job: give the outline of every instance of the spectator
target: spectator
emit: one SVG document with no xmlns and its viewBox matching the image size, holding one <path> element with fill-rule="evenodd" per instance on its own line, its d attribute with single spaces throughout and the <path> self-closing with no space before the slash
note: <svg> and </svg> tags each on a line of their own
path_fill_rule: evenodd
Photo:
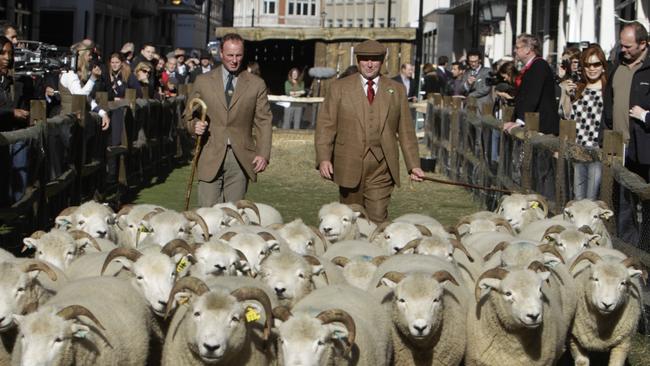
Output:
<svg viewBox="0 0 650 366">
<path fill-rule="evenodd" d="M 3 23 L 0 23 L 0 34 L 8 39 L 9 39 L 13 46 L 14 47 L 16 47 L 18 43 L 18 34 L 16 28 L 13 24 L 5 22 L 1 22 Z"/>
<path fill-rule="evenodd" d="M 572 80 L 576 82 L 580 80 L 580 59 L 581 53 L 579 48 L 575 47 L 569 47 L 564 50 L 562 56 L 560 66 L 558 70 L 558 77 L 560 81 L 564 81 L 568 79 Z"/>
<path fill-rule="evenodd" d="M 200 64 L 190 75 L 190 82 L 193 83 L 197 76 L 211 71 L 213 68 L 211 55 L 207 51 L 202 51 L 200 57 Z"/>
<path fill-rule="evenodd" d="M 468 63 L 470 68 L 464 73 L 463 82 L 464 95 L 468 97 L 472 97 L 476 98 L 477 106 L 482 111 L 484 105 L 493 105 L 492 97 L 491 95 L 492 89 L 490 85 L 488 85 L 487 80 L 490 76 L 490 70 L 482 66 L 482 54 L 475 50 L 473 50 L 468 53 Z"/>
<path fill-rule="evenodd" d="M 141 62 L 136 65 L 134 72 L 136 78 L 139 83 L 140 87 L 136 89 L 138 98 L 143 98 L 143 90 L 148 90 L 149 86 L 149 77 L 153 72 L 151 64 L 147 62 Z"/>
<path fill-rule="evenodd" d="M 131 42 L 126 42 L 122 47 L 120 52 L 124 58 L 124 62 L 129 65 L 132 66 L 132 61 L 134 57 L 134 44 Z"/>
<path fill-rule="evenodd" d="M 179 48 L 175 48 L 174 55 L 177 61 L 177 70 L 178 78 L 181 83 L 185 83 L 186 79 L 188 76 L 188 69 L 185 63 L 186 61 L 186 55 L 185 50 Z"/>
<path fill-rule="evenodd" d="M 162 71 L 160 81 L 161 79 L 162 93 L 165 97 L 171 97 L 176 95 L 176 87 L 180 81 L 181 76 L 178 74 L 177 67 L 177 59 L 172 55 L 168 55 L 164 70 Z"/>
<path fill-rule="evenodd" d="M 637 22 L 624 24 L 619 35 L 621 50 L 619 59 L 615 61 L 608 78 L 609 82 L 605 88 L 604 97 L 604 120 L 606 127 L 622 133 L 625 146 L 625 165 L 627 169 L 643 178 L 646 182 L 650 182 L 650 130 L 645 122 L 646 115 L 642 112 L 650 109 L 650 61 L 647 49 L 647 43 L 648 33 L 644 26 Z M 618 232 L 623 240 L 630 243 L 637 243 L 639 238 L 639 229 L 635 221 L 636 213 L 635 206 L 628 192 L 621 188 L 620 205 L 618 216 Z"/>
<path fill-rule="evenodd" d="M 423 90 L 425 99 L 431 98 L 434 93 L 442 93 L 443 87 L 440 83 L 435 67 L 429 63 L 425 63 L 422 70 L 423 78 Z"/>
<path fill-rule="evenodd" d="M 284 84 L 285 95 L 293 97 L 299 97 L 305 95 L 304 84 L 302 78 L 302 74 L 299 69 L 294 67 L 289 70 L 287 78 Z M 291 121 L 293 121 L 293 129 L 300 129 L 300 125 L 302 120 L 303 108 L 304 107 L 296 105 L 293 103 L 289 107 L 285 108 L 284 119 L 282 129 L 289 129 L 291 126 Z"/>
<path fill-rule="evenodd" d="M 155 51 L 155 47 L 150 43 L 144 43 L 141 49 L 139 54 L 134 57 L 132 61 L 134 65 L 138 65 L 141 62 L 149 62 L 152 66 L 152 67 L 156 66 L 156 62 L 154 58 Z M 148 90 L 148 96 L 153 97 L 156 90 L 156 76 L 153 72 L 149 75 Z"/>
<path fill-rule="evenodd" d="M 465 69 L 463 65 L 459 62 L 453 62 L 451 66 L 451 76 L 448 81 L 447 87 L 445 93 L 446 95 L 457 96 L 463 95 L 463 76 Z"/>
<path fill-rule="evenodd" d="M 451 72 L 447 69 L 449 58 L 443 55 L 438 57 L 438 62 L 436 70 L 437 75 L 440 82 L 442 86 L 447 86 L 450 80 L 451 80 L 452 76 Z"/>
<path fill-rule="evenodd" d="M 538 112 L 540 119 L 539 131 L 543 133 L 557 135 L 559 131 L 559 123 L 558 106 L 555 96 L 555 83 L 554 74 L 548 63 L 541 56 L 541 49 L 539 40 L 534 36 L 527 34 L 522 34 L 517 37 L 515 48 L 516 58 L 525 65 L 515 80 L 516 94 L 515 99 L 514 122 L 506 122 L 503 126 L 504 131 L 508 132 L 517 125 L 525 125 L 525 112 Z"/>
<path fill-rule="evenodd" d="M 261 78 L 261 72 L 260 67 L 258 63 L 254 61 L 252 61 L 248 63 L 247 67 L 247 71 L 252 74 Z"/>
<path fill-rule="evenodd" d="M 563 88 L 573 88 L 566 94 L 572 95 L 571 100 L 570 111 L 562 109 L 564 118 L 576 121 L 577 138 L 576 143 L 584 146 L 589 149 L 595 149 L 599 147 L 601 138 L 602 130 L 601 120 L 603 115 L 603 88 L 607 86 L 606 63 L 605 55 L 599 45 L 593 45 L 582 51 L 580 59 L 580 65 L 583 71 L 581 81 L 576 84 L 572 83 L 564 84 Z M 578 156 L 579 161 L 574 162 L 574 180 L 573 184 L 574 190 L 574 198 L 578 200 L 586 198 L 594 200 L 598 199 L 602 168 L 600 161 L 595 161 L 589 156 Z"/>
<path fill-rule="evenodd" d="M 406 63 L 400 66 L 400 73 L 396 76 L 392 79 L 404 85 L 408 100 L 411 101 L 416 101 L 417 99 L 416 92 L 417 94 L 417 86 L 413 79 L 414 70 L 414 66 L 410 63 Z"/>
<path fill-rule="evenodd" d="M 505 106 L 514 106 L 514 100 L 516 92 L 515 87 L 515 80 L 519 74 L 513 61 L 506 61 L 499 66 L 497 70 L 497 79 L 498 81 L 495 86 L 495 114 L 497 117 L 501 117 Z"/>
</svg>

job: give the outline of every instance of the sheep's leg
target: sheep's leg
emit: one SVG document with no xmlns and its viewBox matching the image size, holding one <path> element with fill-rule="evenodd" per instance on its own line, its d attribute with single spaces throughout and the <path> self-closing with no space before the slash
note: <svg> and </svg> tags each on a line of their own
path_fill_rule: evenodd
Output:
<svg viewBox="0 0 650 366">
<path fill-rule="evenodd" d="M 611 349 L 609 360 L 609 366 L 624 366 L 631 347 L 631 339 L 629 338 L 627 339 Z"/>
<path fill-rule="evenodd" d="M 587 351 L 579 345 L 578 341 L 574 337 L 570 337 L 570 341 L 569 341 L 571 353 L 572 357 L 573 357 L 575 366 L 589 366 L 590 362 L 589 360 Z"/>
</svg>

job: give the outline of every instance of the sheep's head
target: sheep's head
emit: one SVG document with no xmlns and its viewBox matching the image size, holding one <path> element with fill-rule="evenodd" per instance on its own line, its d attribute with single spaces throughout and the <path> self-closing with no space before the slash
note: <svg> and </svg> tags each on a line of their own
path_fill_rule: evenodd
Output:
<svg viewBox="0 0 650 366">
<path fill-rule="evenodd" d="M 205 278 L 210 276 L 231 275 L 237 275 L 238 271 L 247 271 L 248 263 L 242 252 L 231 247 L 227 242 L 217 239 L 212 240 L 195 246 L 194 256 L 196 260 L 196 264 L 192 268 L 192 274 L 201 278 Z"/>
<path fill-rule="evenodd" d="M 99 334 L 103 326 L 89 310 L 79 305 L 72 305 L 62 309 L 54 306 L 46 306 L 26 316 L 13 315 L 19 326 L 22 337 L 18 338 L 22 348 L 20 365 L 54 365 L 63 364 L 62 356 L 74 345 L 75 339 L 93 343 L 96 337 L 103 337 Z M 86 320 L 80 317 L 90 319 L 92 325 Z"/>
<path fill-rule="evenodd" d="M 368 240 L 381 246 L 389 252 L 394 254 L 399 252 L 411 241 L 421 239 L 425 236 L 432 236 L 431 232 L 425 227 L 421 225 L 402 222 L 386 222 L 377 226 L 377 227 Z"/>
<path fill-rule="evenodd" d="M 421 342 L 433 336 L 442 323 L 444 304 L 443 297 L 445 289 L 449 282 L 459 286 L 456 280 L 448 271 L 438 271 L 433 274 L 418 272 L 411 273 L 407 275 L 399 272 L 389 272 L 385 274 L 380 283 L 393 288 L 393 316 L 395 324 L 402 334 L 417 342 Z"/>
<path fill-rule="evenodd" d="M 163 207 L 149 204 L 139 204 L 135 205 L 124 205 L 115 215 L 113 221 L 115 230 L 118 237 L 118 242 L 127 247 L 135 248 L 138 240 L 139 240 L 148 234 L 142 231 L 147 228 L 141 225 L 141 222 L 145 216 L 149 215 L 151 216 L 156 213 L 164 211 Z"/>
<path fill-rule="evenodd" d="M 237 233 L 230 231 L 221 235 L 220 239 L 226 241 L 232 247 L 240 251 L 245 256 L 251 275 L 256 276 L 260 268 L 260 263 L 269 255 L 279 247 L 279 243 L 275 237 L 266 231 L 261 231 L 257 234 L 247 233 Z"/>
<path fill-rule="evenodd" d="M 299 218 L 293 221 L 283 225 L 277 229 L 278 234 L 286 241 L 290 249 L 299 254 L 306 255 L 314 255 L 318 254 L 317 246 L 321 249 L 321 254 L 327 247 L 327 240 L 317 228 L 308 226 Z"/>
<path fill-rule="evenodd" d="M 620 259 L 612 257 L 603 257 L 592 251 L 585 251 L 578 255 L 573 264 L 571 269 L 573 270 L 576 265 L 583 260 L 587 260 L 591 263 L 589 267 L 590 275 L 585 285 L 585 293 L 589 306 L 601 314 L 606 315 L 610 314 L 621 308 L 628 301 L 631 291 L 630 287 L 633 286 L 632 279 L 639 278 L 647 279 L 647 273 L 637 258 L 630 257 L 622 261 Z"/>
<path fill-rule="evenodd" d="M 197 209 L 196 212 L 201 218 L 203 218 L 208 228 L 210 238 L 217 233 L 220 232 L 234 224 L 245 224 L 240 214 L 236 211 L 228 207 L 203 207 Z M 192 232 L 195 242 L 202 242 L 205 240 L 205 236 L 200 225 L 196 225 L 192 227 Z"/>
<path fill-rule="evenodd" d="M 564 219 L 572 223 L 578 227 L 588 226 L 594 231 L 603 225 L 605 221 L 609 220 L 613 215 L 613 211 L 609 209 L 607 205 L 602 201 L 594 201 L 587 199 L 582 199 L 584 200 L 572 201 L 567 203 L 563 212 Z"/>
<path fill-rule="evenodd" d="M 400 254 L 406 253 L 413 248 L 415 254 L 429 255 L 437 257 L 450 262 L 455 262 L 454 254 L 454 250 L 458 249 L 463 252 L 470 262 L 474 262 L 474 259 L 467 249 L 459 240 L 446 237 L 441 237 L 435 234 L 429 237 L 425 237 L 410 242 L 399 251 Z"/>
<path fill-rule="evenodd" d="M 509 233 L 514 235 L 514 230 L 505 218 L 499 214 L 488 211 L 482 211 L 463 217 L 456 225 L 455 230 L 460 237 L 480 232 L 500 232 Z"/>
<path fill-rule="evenodd" d="M 527 269 L 515 269 L 509 270 L 502 268 L 493 268 L 483 273 L 477 281 L 475 292 L 476 300 L 480 305 L 481 299 L 485 294 L 485 290 L 494 292 L 489 294 L 489 299 L 504 327 L 509 330 L 526 328 L 531 329 L 538 328 L 542 323 L 545 298 L 542 289 L 542 284 L 550 277 L 550 272 L 543 271 L 538 272 L 534 269 L 543 264 L 535 262 Z M 491 306 L 487 304 L 482 306 Z"/>
<path fill-rule="evenodd" d="M 27 249 L 35 249 L 35 258 L 49 263 L 63 270 L 67 268 L 72 261 L 84 254 L 84 250 L 87 245 L 94 245 L 96 249 L 99 247 L 94 238 L 85 232 L 74 230 L 69 232 L 57 229 L 53 229 L 48 233 L 44 233 L 40 231 L 36 232 L 29 237 L 23 239 L 24 247 L 23 251 Z"/>
<path fill-rule="evenodd" d="M 319 219 L 319 229 L 326 239 L 333 243 L 334 243 L 345 238 L 350 239 L 356 239 L 356 237 L 350 237 L 354 230 L 358 229 L 356 225 L 357 218 L 361 215 L 361 212 L 354 212 L 349 206 L 336 202 L 323 205 L 318 213 Z"/>
<path fill-rule="evenodd" d="M 160 212 L 155 211 L 145 216 L 140 224 L 140 230 L 142 234 L 139 237 L 138 245 L 145 237 L 150 241 L 161 246 L 170 241 L 176 239 L 189 240 L 192 233 L 192 228 L 196 225 L 200 226 L 204 235 L 204 240 L 209 240 L 209 230 L 206 223 L 196 212 L 188 211 L 181 213 L 169 210 Z"/>
<path fill-rule="evenodd" d="M 559 251 L 554 247 L 547 244 L 539 245 L 535 242 L 523 240 L 516 240 L 509 242 L 501 242 L 496 245 L 491 252 L 487 254 L 484 258 L 487 267 L 491 263 L 506 268 L 526 268 L 533 262 L 538 262 L 544 264 L 545 266 L 552 267 L 564 261 L 563 257 Z M 499 255 L 498 259 L 493 259 L 494 255 Z"/>
<path fill-rule="evenodd" d="M 264 315 L 265 326 L 264 337 L 268 339 L 272 322 L 271 301 L 265 292 L 258 288 L 246 287 L 237 289 L 231 292 L 220 288 L 211 289 L 204 283 L 195 277 L 187 277 L 178 281 L 171 292 L 168 301 L 169 306 L 167 314 L 171 312 L 171 304 L 176 301 L 189 302 L 188 308 L 182 326 L 188 340 L 188 346 L 207 364 L 217 363 L 228 364 L 241 352 L 249 341 L 247 334 L 251 325 Z"/>
<path fill-rule="evenodd" d="M 555 225 L 546 230 L 543 238 L 543 242 L 550 244 L 557 248 L 567 260 L 571 259 L 581 252 L 588 249 L 593 246 L 597 246 L 601 235 L 593 233 L 589 227 L 585 226 L 577 230 L 571 228 L 566 230 L 563 226 Z"/>
<path fill-rule="evenodd" d="M 40 284 L 36 277 L 41 271 L 46 273 L 54 282 L 58 277 L 47 264 L 41 261 L 34 260 L 30 260 L 25 262 L 6 262 L 0 263 L 0 332 L 5 332 L 13 326 L 14 322 L 13 315 L 19 315 L 31 311 L 30 307 L 37 305 L 40 294 L 38 293 Z"/>
<path fill-rule="evenodd" d="M 142 253 L 134 249 L 126 248 L 117 248 L 109 252 L 102 269 L 102 274 L 111 262 L 116 259 L 133 274 L 132 284 L 140 291 L 155 313 L 160 316 L 164 315 L 167 305 L 169 294 L 176 280 L 186 275 L 190 268 L 193 259 L 190 254 L 192 249 L 185 243 L 180 240 L 174 240 L 164 246 L 160 252 L 149 250 Z M 177 255 L 178 251 L 185 252 Z"/>
<path fill-rule="evenodd" d="M 495 212 L 504 217 L 515 231 L 518 232 L 529 223 L 546 218 L 548 211 L 548 205 L 546 200 L 541 196 L 537 194 L 514 194 L 502 197 L 501 201 Z"/>
<path fill-rule="evenodd" d="M 348 359 L 352 359 L 351 351 L 356 335 L 356 325 L 351 315 L 340 309 L 334 309 L 324 310 L 315 317 L 311 315 L 301 312 L 294 315 L 286 308 L 278 307 L 273 310 L 275 318 L 283 322 L 278 326 L 280 351 L 279 357 L 284 365 L 295 365 L 314 366 L 330 364 L 333 358 L 337 356 Z"/>
<path fill-rule="evenodd" d="M 323 268 L 319 261 L 315 257 L 309 256 L 301 256 L 290 251 L 280 251 L 282 252 L 273 253 L 261 263 L 259 273 L 262 281 L 274 289 L 278 298 L 282 304 L 294 304 L 313 290 L 312 276 L 321 272 Z"/>
<path fill-rule="evenodd" d="M 378 256 L 374 257 L 364 256 L 356 256 L 349 258 L 338 256 L 331 259 L 333 263 L 342 268 L 342 272 L 343 276 L 348 283 L 353 286 L 363 290 L 367 289 L 373 276 L 379 265 L 389 257 L 385 256 Z"/>
<path fill-rule="evenodd" d="M 77 207 L 72 207 L 64 210 L 56 217 L 55 222 L 60 228 L 82 230 L 97 238 L 106 238 L 110 240 L 115 240 L 113 226 L 115 214 L 109 206 L 93 201 L 88 201 Z"/>
</svg>

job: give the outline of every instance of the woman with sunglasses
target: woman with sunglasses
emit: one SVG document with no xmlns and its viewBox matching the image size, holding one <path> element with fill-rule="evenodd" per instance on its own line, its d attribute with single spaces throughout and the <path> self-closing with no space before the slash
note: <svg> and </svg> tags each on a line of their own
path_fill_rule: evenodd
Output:
<svg viewBox="0 0 650 366">
<path fill-rule="evenodd" d="M 606 63 L 605 55 L 599 45 L 593 45 L 581 51 L 580 64 L 582 71 L 581 80 L 573 87 L 569 114 L 563 107 L 564 118 L 576 121 L 576 144 L 584 146 L 588 150 L 594 150 L 598 148 L 602 139 L 602 119 L 604 102 L 602 92 L 607 84 Z M 577 153 L 574 157 L 574 198 L 579 199 L 587 198 L 594 200 L 598 198 L 601 179 L 602 167 L 601 163 L 592 157 L 596 154 L 583 154 Z"/>
<path fill-rule="evenodd" d="M 149 76 L 152 71 L 152 65 L 148 62 L 139 62 L 136 66 L 134 70 L 135 77 L 139 84 L 139 88 L 136 89 L 137 97 L 142 99 L 143 95 L 142 90 L 149 90 Z M 150 98 L 154 96 L 149 95 Z"/>
</svg>

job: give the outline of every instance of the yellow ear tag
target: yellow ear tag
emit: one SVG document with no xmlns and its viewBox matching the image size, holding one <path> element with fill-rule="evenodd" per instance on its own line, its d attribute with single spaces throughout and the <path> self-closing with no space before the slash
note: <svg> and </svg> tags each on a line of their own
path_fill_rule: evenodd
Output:
<svg viewBox="0 0 650 366">
<path fill-rule="evenodd" d="M 183 257 L 178 263 L 176 268 L 176 272 L 179 273 L 183 271 L 187 266 L 188 265 L 188 261 L 186 257 Z"/>
<path fill-rule="evenodd" d="M 248 322 L 253 322 L 258 320 L 262 317 L 261 316 L 255 309 L 251 307 L 247 307 L 246 310 L 245 315 L 247 323 Z"/>
<path fill-rule="evenodd" d="M 536 201 L 534 201 L 530 203 L 530 207 L 534 209 L 540 208 L 539 207 L 539 203 Z"/>
<path fill-rule="evenodd" d="M 180 305 L 184 305 L 188 303 L 190 298 L 189 296 L 181 296 L 177 301 Z"/>
<path fill-rule="evenodd" d="M 140 225 L 139 229 L 138 227 L 138 232 L 145 233 L 146 233 L 150 232 L 146 226 L 142 225 Z"/>
</svg>

